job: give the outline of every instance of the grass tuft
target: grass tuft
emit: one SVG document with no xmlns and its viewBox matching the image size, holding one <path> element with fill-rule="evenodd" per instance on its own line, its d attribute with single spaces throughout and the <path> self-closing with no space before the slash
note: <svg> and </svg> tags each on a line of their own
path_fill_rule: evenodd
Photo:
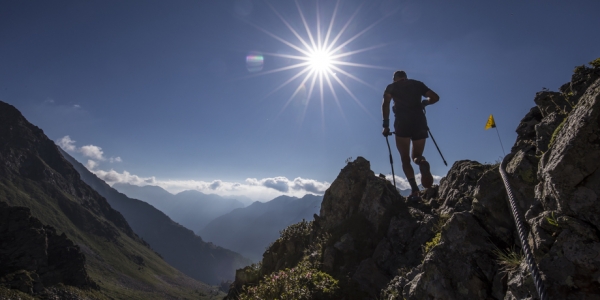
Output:
<svg viewBox="0 0 600 300">
<path fill-rule="evenodd" d="M 554 212 L 552 212 L 551 216 L 545 217 L 546 221 L 551 225 L 559 227 L 558 221 L 557 220 L 554 215 Z"/>
<path fill-rule="evenodd" d="M 496 261 L 500 266 L 500 270 L 504 272 L 510 272 L 518 269 L 520 265 L 524 259 L 524 255 L 520 251 L 516 251 L 514 248 L 503 250 L 496 248 L 493 252 L 496 257 Z"/>
</svg>

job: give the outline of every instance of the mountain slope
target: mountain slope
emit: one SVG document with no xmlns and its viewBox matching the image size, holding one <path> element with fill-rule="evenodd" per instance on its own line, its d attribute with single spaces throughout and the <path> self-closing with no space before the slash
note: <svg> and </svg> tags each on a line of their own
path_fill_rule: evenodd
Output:
<svg viewBox="0 0 600 300">
<path fill-rule="evenodd" d="M 193 190 L 184 191 L 174 195 L 159 187 L 155 186 L 138 186 L 127 184 L 115 184 L 113 188 L 132 198 L 141 200 L 154 206 L 165 213 L 175 221 L 192 230 L 197 233 L 212 220 L 237 208 L 245 207 L 243 203 L 235 199 L 226 198 L 213 194 L 206 194 Z"/>
<path fill-rule="evenodd" d="M 198 292 L 208 295 L 213 288 L 186 276 L 170 266 L 153 251 L 132 230 L 123 216 L 111 207 L 106 200 L 81 180 L 79 174 L 63 157 L 54 143 L 44 135 L 43 131 L 27 121 L 15 107 L 0 101 L 0 199 L 11 207 L 18 206 L 27 208 L 33 217 L 45 226 L 51 227 L 59 235 L 63 234 L 77 246 L 85 256 L 85 269 L 91 279 L 98 287 L 98 291 L 82 291 L 83 294 L 93 293 L 93 298 L 143 299 L 192 298 L 199 296 Z M 32 244 L 45 243 L 45 239 L 33 239 Z M 28 267 L 35 268 L 35 261 Z M 26 276 L 21 281 L 31 280 Z M 64 255 L 71 257 L 68 251 Z"/>
<path fill-rule="evenodd" d="M 190 230 L 174 222 L 166 215 L 151 205 L 142 201 L 130 198 L 114 189 L 89 171 L 81 164 L 68 154 L 61 150 L 63 155 L 81 175 L 81 179 L 89 185 L 101 195 L 106 198 L 109 204 L 123 215 L 134 231 L 142 238 L 171 265 L 191 277 L 210 284 L 218 284 L 222 281 L 233 280 L 236 269 L 250 264 L 249 260 L 234 252 L 205 242 Z"/>
<path fill-rule="evenodd" d="M 199 233 L 206 240 L 235 251 L 255 261 L 260 261 L 265 248 L 279 237 L 279 232 L 288 226 L 304 219 L 312 219 L 313 215 L 319 212 L 322 196 L 307 195 L 302 198 L 283 196 L 278 197 L 268 202 L 256 202 L 245 208 L 239 208 L 212 221 Z"/>
</svg>

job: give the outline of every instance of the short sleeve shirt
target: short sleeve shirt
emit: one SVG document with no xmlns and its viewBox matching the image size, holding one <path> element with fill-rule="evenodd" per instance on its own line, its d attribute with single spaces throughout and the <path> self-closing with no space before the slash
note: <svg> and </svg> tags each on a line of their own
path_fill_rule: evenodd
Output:
<svg viewBox="0 0 600 300">
<path fill-rule="evenodd" d="M 398 81 L 388 85 L 384 93 L 390 93 L 394 101 L 394 110 L 395 114 L 404 113 L 413 113 L 422 112 L 421 101 L 422 98 L 429 89 L 423 82 L 416 80 L 409 79 Z"/>
</svg>

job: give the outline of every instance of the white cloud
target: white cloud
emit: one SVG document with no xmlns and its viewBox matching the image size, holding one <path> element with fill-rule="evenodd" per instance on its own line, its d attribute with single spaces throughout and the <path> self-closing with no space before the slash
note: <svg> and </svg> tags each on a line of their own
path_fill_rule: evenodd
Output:
<svg viewBox="0 0 600 300">
<path fill-rule="evenodd" d="M 76 109 L 82 108 L 81 107 L 81 106 L 77 104 L 76 103 L 73 107 Z"/>
<path fill-rule="evenodd" d="M 96 168 L 100 165 L 100 161 L 105 161 L 107 160 L 104 156 L 104 153 L 101 147 L 93 145 L 89 145 L 83 146 L 79 148 L 75 145 L 76 141 L 72 140 L 69 135 L 67 135 L 57 140 L 56 143 L 59 146 L 64 150 L 68 152 L 76 152 L 80 153 L 85 157 L 89 158 L 86 164 L 85 164 L 87 168 L 91 170 Z M 122 162 L 122 158 L 118 156 L 116 157 L 110 157 L 108 160 L 111 163 L 118 163 Z"/>
<path fill-rule="evenodd" d="M 78 150 L 85 156 L 94 159 L 102 161 L 106 160 L 103 156 L 103 152 L 101 147 L 96 146 L 92 145 L 85 145 L 87 146 L 83 146 Z"/>
<path fill-rule="evenodd" d="M 57 141 L 57 143 L 63 150 L 71 152 L 76 150 L 75 143 L 75 141 L 70 138 L 71 137 L 67 135 Z"/>
<path fill-rule="evenodd" d="M 89 170 L 92 170 L 98 166 L 98 163 L 93 160 L 88 160 L 86 164 L 86 168 Z"/>
<path fill-rule="evenodd" d="M 242 196 L 246 196 L 254 200 L 263 201 L 267 201 L 282 195 L 301 197 L 307 194 L 323 194 L 330 184 L 330 183 L 310 179 L 298 178 L 291 180 L 285 177 L 278 177 L 258 179 L 254 178 L 247 178 L 244 183 L 236 182 L 230 182 L 219 180 L 208 181 L 190 180 L 158 180 L 154 177 L 142 177 L 129 173 L 128 171 L 118 172 L 114 170 L 107 171 L 101 170 L 92 170 L 93 173 L 110 185 L 117 183 L 126 183 L 139 186 L 150 185 L 155 185 L 161 187 L 170 192 L 175 194 L 185 190 L 197 190 L 204 193 L 211 194 L 216 194 L 227 197 Z"/>
</svg>

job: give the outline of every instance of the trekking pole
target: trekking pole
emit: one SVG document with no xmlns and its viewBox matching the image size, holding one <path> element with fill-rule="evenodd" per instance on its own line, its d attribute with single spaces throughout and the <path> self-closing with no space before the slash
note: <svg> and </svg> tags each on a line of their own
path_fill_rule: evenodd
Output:
<svg viewBox="0 0 600 300">
<path fill-rule="evenodd" d="M 394 186 L 396 189 L 395 177 L 393 165 L 393 159 L 389 142 L 388 137 L 389 136 L 393 134 L 395 132 L 391 132 L 387 135 L 386 136 L 386 141 L 389 153 L 389 157 L 392 170 L 393 180 Z"/>
<path fill-rule="evenodd" d="M 441 157 L 445 165 L 446 167 L 447 165 L 447 163 L 444 158 L 431 132 L 428 127 L 428 132 Z M 426 114 L 426 110 L 423 106 L 423 110 L 424 114 Z"/>
<path fill-rule="evenodd" d="M 441 152 L 441 151 L 438 146 L 430 130 L 428 129 L 429 134 L 441 157 L 445 165 L 447 166 L 447 163 L 444 158 Z"/>
</svg>

